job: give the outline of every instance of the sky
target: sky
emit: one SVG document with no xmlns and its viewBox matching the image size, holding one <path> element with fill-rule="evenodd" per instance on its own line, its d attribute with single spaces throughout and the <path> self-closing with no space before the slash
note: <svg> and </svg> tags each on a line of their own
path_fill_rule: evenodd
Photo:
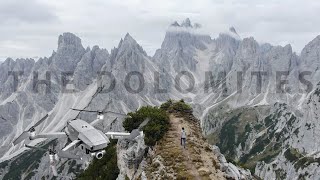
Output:
<svg viewBox="0 0 320 180">
<path fill-rule="evenodd" d="M 152 57 L 156 49 L 160 48 L 166 31 L 169 25 L 174 21 L 180 22 L 187 18 L 202 25 L 202 31 L 208 34 L 213 38 L 217 37 L 220 32 L 224 32 L 231 26 L 235 27 L 239 35 L 243 38 L 252 36 L 260 43 L 268 42 L 274 45 L 282 45 L 291 44 L 295 52 L 299 54 L 303 47 L 320 33 L 320 25 L 319 21 L 320 13 L 320 1 L 310 0 L 186 0 L 88 0 L 0 0 L 0 60 L 9 57 L 16 58 L 25 57 L 49 57 L 57 47 L 58 36 L 64 32 L 72 32 L 81 38 L 84 47 L 97 45 L 108 50 L 117 46 L 120 40 L 128 31 L 146 51 Z"/>
</svg>

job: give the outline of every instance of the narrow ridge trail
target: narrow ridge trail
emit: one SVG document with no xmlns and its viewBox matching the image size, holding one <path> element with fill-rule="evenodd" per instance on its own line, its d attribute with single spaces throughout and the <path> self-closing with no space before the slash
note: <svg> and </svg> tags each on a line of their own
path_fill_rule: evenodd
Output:
<svg viewBox="0 0 320 180">
<path fill-rule="evenodd" d="M 153 162 L 149 171 L 149 177 L 152 179 L 160 179 L 164 178 L 169 179 L 206 180 L 216 180 L 225 179 L 225 178 L 219 168 L 216 164 L 217 160 L 206 141 L 202 136 L 199 121 L 192 118 L 188 118 L 188 116 L 183 117 L 175 113 L 170 113 L 170 128 L 162 140 L 155 146 Z M 187 135 L 186 146 L 185 150 L 181 145 L 180 139 L 182 126 L 184 127 Z"/>
<path fill-rule="evenodd" d="M 191 156 L 189 151 L 189 147 L 191 146 L 186 145 L 186 149 L 181 146 L 180 135 L 181 137 L 180 132 L 183 126 L 186 130 L 186 133 L 190 136 L 187 136 L 187 140 L 193 136 L 192 134 L 188 134 L 190 129 L 186 123 L 182 123 L 183 121 L 183 119 L 181 118 L 177 118 L 173 115 L 171 115 L 170 118 L 171 128 L 168 133 L 169 135 L 172 134 L 174 138 L 174 143 L 176 146 L 180 146 L 182 149 L 182 153 L 185 160 L 184 163 L 187 169 L 188 173 L 190 173 L 194 178 L 195 179 L 199 180 L 201 179 L 198 171 L 194 164 L 190 158 Z"/>
</svg>

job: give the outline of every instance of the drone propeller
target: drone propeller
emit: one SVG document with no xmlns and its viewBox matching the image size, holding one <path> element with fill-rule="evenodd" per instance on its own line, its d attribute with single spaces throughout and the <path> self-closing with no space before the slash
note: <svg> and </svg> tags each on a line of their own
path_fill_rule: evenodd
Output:
<svg viewBox="0 0 320 180">
<path fill-rule="evenodd" d="M 147 125 L 147 124 L 150 120 L 150 118 L 147 118 L 140 124 L 138 129 L 142 129 L 143 127 Z"/>
<path fill-rule="evenodd" d="M 14 146 L 15 145 L 21 142 L 25 139 L 29 137 L 31 132 L 34 132 L 35 131 L 35 127 L 36 127 L 42 123 L 48 116 L 48 114 L 42 118 L 36 123 L 27 130 L 23 132 L 20 136 L 13 141 Z"/>
<path fill-rule="evenodd" d="M 82 109 L 84 110 L 72 108 L 70 109 L 73 110 L 83 112 L 98 112 L 96 111 L 90 110 L 86 110 Z"/>
<path fill-rule="evenodd" d="M 97 129 L 103 132 L 108 132 L 106 131 L 111 130 L 112 127 L 115 122 L 118 118 L 117 116 L 115 119 L 113 119 L 109 125 L 105 126 L 103 122 L 99 121 L 100 119 L 94 121 L 96 122 L 92 122 L 91 125 Z"/>
<path fill-rule="evenodd" d="M 137 129 L 132 130 L 130 134 L 127 138 L 127 139 L 132 140 L 136 138 L 136 137 L 140 135 L 140 131 L 143 127 L 147 125 L 150 120 L 148 117 L 147 119 L 146 119 L 141 123 Z"/>
<path fill-rule="evenodd" d="M 79 109 L 71 108 L 71 110 L 79 111 L 82 112 L 97 113 L 99 114 L 97 115 L 104 114 L 112 114 L 118 116 L 122 116 L 127 117 L 127 115 L 125 114 L 112 111 L 107 110 L 103 111 L 95 110 L 89 110 Z"/>
<path fill-rule="evenodd" d="M 32 149 L 34 149 L 42 151 L 48 151 L 48 149 L 43 149 L 45 148 L 38 147 L 27 145 L 25 143 L 25 147 Z"/>
<path fill-rule="evenodd" d="M 127 138 L 127 139 L 132 140 L 136 138 L 136 137 L 140 135 L 140 131 L 137 129 L 133 129 L 135 130 L 132 130 L 130 134 Z"/>
</svg>

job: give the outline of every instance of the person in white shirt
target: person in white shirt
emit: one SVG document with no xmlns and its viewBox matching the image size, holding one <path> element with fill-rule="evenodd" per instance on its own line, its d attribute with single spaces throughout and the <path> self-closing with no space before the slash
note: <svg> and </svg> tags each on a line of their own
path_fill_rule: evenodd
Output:
<svg viewBox="0 0 320 180">
<path fill-rule="evenodd" d="M 186 141 L 186 133 L 184 129 L 184 127 L 182 127 L 181 134 L 181 147 L 182 145 L 185 149 Z"/>
</svg>

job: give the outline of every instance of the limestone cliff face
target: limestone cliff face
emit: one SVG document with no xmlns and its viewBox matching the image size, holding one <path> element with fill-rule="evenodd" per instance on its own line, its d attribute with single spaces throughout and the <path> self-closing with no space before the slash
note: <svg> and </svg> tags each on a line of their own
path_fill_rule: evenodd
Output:
<svg viewBox="0 0 320 180">
<path fill-rule="evenodd" d="M 138 136 L 134 141 L 122 140 L 119 141 L 117 145 L 118 169 L 119 168 L 120 169 L 120 173 L 118 177 L 119 180 L 124 179 L 127 177 L 130 179 L 135 179 L 142 176 L 141 175 L 141 174 L 144 168 L 143 165 L 144 165 L 143 161 L 144 161 L 145 154 L 147 147 L 144 142 L 144 137 Z"/>
</svg>

